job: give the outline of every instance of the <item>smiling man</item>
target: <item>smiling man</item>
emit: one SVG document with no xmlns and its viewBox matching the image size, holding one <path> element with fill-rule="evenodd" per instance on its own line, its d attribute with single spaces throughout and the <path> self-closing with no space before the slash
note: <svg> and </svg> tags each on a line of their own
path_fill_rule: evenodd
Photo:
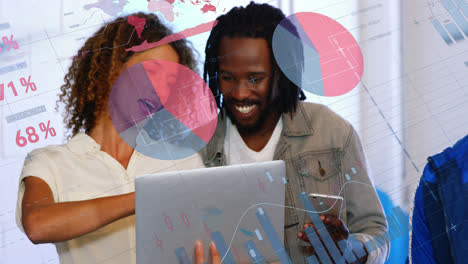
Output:
<svg viewBox="0 0 468 264">
<path fill-rule="evenodd" d="M 226 14 L 219 17 L 217 25 L 213 29 L 207 42 L 204 76 L 217 100 L 220 113 L 217 129 L 212 139 L 202 152 L 205 166 L 218 166 L 267 161 L 280 159 L 286 161 L 287 179 L 285 198 L 286 205 L 293 208 L 304 208 L 299 197 L 300 193 L 317 193 L 343 196 L 344 200 L 340 218 L 329 215 L 319 217 L 319 224 L 327 228 L 330 237 L 335 243 L 334 247 L 341 253 L 340 240 L 349 242 L 355 254 L 347 257 L 347 262 L 366 263 L 382 263 L 386 260 L 389 249 L 388 243 L 383 237 L 387 229 L 387 223 L 380 203 L 368 173 L 365 156 L 357 133 L 349 123 L 323 105 L 300 102 L 306 98 L 301 89 L 289 80 L 279 69 L 272 52 L 272 38 L 275 28 L 286 16 L 278 9 L 266 4 L 256 4 L 252 2 L 246 7 L 234 8 Z M 308 258 L 316 252 L 311 245 L 300 240 L 308 241 L 303 228 L 311 226 L 317 231 L 317 222 L 309 223 L 304 212 L 287 208 L 285 212 L 285 247 L 293 263 L 309 263 Z M 327 254 L 334 262 L 338 262 L 328 243 L 326 255 L 319 256 L 321 262 L 326 262 Z M 352 175 L 352 183 L 345 184 L 348 178 L 347 174 Z M 299 65 L 303 65 L 303 57 L 296 59 Z M 297 31 L 291 23 L 287 30 Z"/>
</svg>

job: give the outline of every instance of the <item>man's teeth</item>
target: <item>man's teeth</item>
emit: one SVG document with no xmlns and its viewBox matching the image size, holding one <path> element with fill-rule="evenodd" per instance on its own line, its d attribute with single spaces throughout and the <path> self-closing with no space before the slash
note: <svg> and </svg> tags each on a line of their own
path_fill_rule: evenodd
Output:
<svg viewBox="0 0 468 264">
<path fill-rule="evenodd" d="M 256 106 L 257 105 L 254 105 L 250 106 L 235 106 L 236 110 L 244 114 L 246 114 L 252 111 Z"/>
</svg>

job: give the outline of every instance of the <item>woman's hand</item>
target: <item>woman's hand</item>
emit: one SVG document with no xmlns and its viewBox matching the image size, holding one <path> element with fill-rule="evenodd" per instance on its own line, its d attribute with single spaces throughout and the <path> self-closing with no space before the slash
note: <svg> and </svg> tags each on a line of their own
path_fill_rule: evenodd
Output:
<svg viewBox="0 0 468 264">
<path fill-rule="evenodd" d="M 201 241 L 197 240 L 195 244 L 195 257 L 196 261 L 194 262 L 197 264 L 204 264 L 206 263 L 204 255 L 204 250 L 203 245 Z M 211 241 L 209 248 L 210 248 L 211 262 L 213 264 L 219 264 L 221 263 L 221 259 L 218 251 L 214 243 L 212 242 Z"/>
</svg>

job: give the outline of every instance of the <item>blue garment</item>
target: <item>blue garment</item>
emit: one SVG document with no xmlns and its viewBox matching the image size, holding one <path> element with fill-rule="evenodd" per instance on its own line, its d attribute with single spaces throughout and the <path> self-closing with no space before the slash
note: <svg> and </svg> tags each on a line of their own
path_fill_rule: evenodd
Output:
<svg viewBox="0 0 468 264">
<path fill-rule="evenodd" d="M 442 263 L 468 263 L 468 210 L 468 137 L 467 135 L 452 147 L 445 150 L 441 153 L 429 158 L 415 195 L 415 205 L 413 215 L 413 229 L 411 254 L 413 263 L 419 264 Z"/>
<path fill-rule="evenodd" d="M 401 232 L 401 236 L 396 236 L 390 243 L 390 251 L 389 256 L 385 264 L 398 264 L 405 263 L 408 257 L 409 232 Z M 389 195 L 382 191 L 377 188 L 377 192 L 387 218 L 394 214 L 393 210 L 395 207 Z M 409 226 L 409 217 L 407 213 L 403 213 L 404 219 L 398 219 L 402 227 L 404 225 Z M 389 231 L 394 232 L 391 225 L 389 225 Z"/>
</svg>

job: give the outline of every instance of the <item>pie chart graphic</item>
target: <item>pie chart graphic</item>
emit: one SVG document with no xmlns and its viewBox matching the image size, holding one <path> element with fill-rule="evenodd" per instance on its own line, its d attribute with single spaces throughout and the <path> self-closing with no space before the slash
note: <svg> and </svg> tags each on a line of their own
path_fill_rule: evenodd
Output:
<svg viewBox="0 0 468 264">
<path fill-rule="evenodd" d="M 349 31 L 336 21 L 324 15 L 311 12 L 300 12 L 287 17 L 278 25 L 274 32 L 272 44 L 274 56 L 281 70 L 291 81 L 304 90 L 320 96 L 337 96 L 342 95 L 354 89 L 361 79 L 363 71 L 363 58 L 361 50 L 357 42 Z"/>
<path fill-rule="evenodd" d="M 160 60 L 148 60 L 131 66 L 122 73 L 114 83 L 109 96 L 109 112 L 113 125 L 121 137 L 126 143 L 137 151 L 150 157 L 162 160 L 174 160 L 189 157 L 203 148 L 209 141 L 213 135 L 217 125 L 217 109 L 214 97 L 207 84 L 202 80 L 200 76 L 188 68 L 175 62 Z"/>
</svg>

